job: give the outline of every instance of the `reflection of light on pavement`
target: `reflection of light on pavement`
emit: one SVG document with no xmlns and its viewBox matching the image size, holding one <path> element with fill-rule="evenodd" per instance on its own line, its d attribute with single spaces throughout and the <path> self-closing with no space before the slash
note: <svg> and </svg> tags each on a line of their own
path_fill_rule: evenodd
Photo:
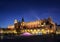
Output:
<svg viewBox="0 0 60 42">
<path fill-rule="evenodd" d="M 30 36 L 33 35 L 27 32 L 24 33 L 20 35 L 23 36 Z"/>
<path fill-rule="evenodd" d="M 42 35 L 42 32 L 39 32 L 38 35 Z"/>
<path fill-rule="evenodd" d="M 3 39 L 3 36 L 1 36 L 1 39 Z"/>
</svg>

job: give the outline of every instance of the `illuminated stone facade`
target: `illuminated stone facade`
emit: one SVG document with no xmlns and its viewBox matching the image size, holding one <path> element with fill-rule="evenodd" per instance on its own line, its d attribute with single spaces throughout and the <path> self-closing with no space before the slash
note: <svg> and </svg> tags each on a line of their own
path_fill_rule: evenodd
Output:
<svg viewBox="0 0 60 42">
<path fill-rule="evenodd" d="M 9 24 L 8 29 L 14 29 L 14 25 L 10 25 Z"/>
<path fill-rule="evenodd" d="M 24 23 L 23 18 L 21 22 L 18 22 L 14 24 L 16 29 L 20 29 L 20 31 L 21 33 L 28 32 L 32 34 L 37 34 L 42 32 L 43 34 L 46 33 L 44 34 L 51 33 L 55 33 L 56 31 L 56 25 L 55 24 L 50 17 L 48 19 L 38 20 L 29 22 L 25 22 Z M 39 31 L 38 32 L 38 30 L 39 30 Z"/>
<path fill-rule="evenodd" d="M 22 17 L 22 21 L 21 22 L 17 22 L 19 21 L 15 19 L 14 24 L 15 25 L 9 25 L 7 29 L 6 30 L 2 30 L 4 34 L 5 33 L 13 33 L 22 34 L 26 32 L 27 32 L 33 35 L 37 35 L 46 34 L 55 33 L 56 31 L 56 25 L 55 24 L 50 17 L 47 19 L 37 20 L 35 21 L 25 22 L 23 18 Z"/>
</svg>

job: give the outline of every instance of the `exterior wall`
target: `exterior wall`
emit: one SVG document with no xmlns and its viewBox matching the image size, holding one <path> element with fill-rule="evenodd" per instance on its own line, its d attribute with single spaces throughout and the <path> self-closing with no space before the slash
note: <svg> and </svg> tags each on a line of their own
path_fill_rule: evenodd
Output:
<svg viewBox="0 0 60 42">
<path fill-rule="evenodd" d="M 45 29 L 22 29 L 21 32 L 22 34 L 27 32 L 33 35 L 40 35 L 53 33 L 53 30 Z"/>
<path fill-rule="evenodd" d="M 37 21 L 27 22 L 22 22 L 21 25 L 23 28 L 25 26 L 27 28 L 34 28 L 41 27 L 41 23 L 44 21 L 38 20 Z"/>
<path fill-rule="evenodd" d="M 3 31 L 4 30 L 0 29 L 0 33 L 3 33 Z"/>
<path fill-rule="evenodd" d="M 14 26 L 15 30 L 16 29 L 20 28 L 20 24 L 21 25 L 19 21 L 18 23 L 15 23 Z"/>
<path fill-rule="evenodd" d="M 4 29 L 6 30 L 1 29 L 0 32 L 2 34 L 6 34 L 13 33 L 17 33 L 15 29 L 11 30 L 12 29 L 8 30 L 10 29 Z"/>
<path fill-rule="evenodd" d="M 56 32 L 56 34 L 60 34 L 60 25 L 57 25 Z"/>
<path fill-rule="evenodd" d="M 9 24 L 8 29 L 14 29 L 14 25 L 10 25 Z"/>
</svg>

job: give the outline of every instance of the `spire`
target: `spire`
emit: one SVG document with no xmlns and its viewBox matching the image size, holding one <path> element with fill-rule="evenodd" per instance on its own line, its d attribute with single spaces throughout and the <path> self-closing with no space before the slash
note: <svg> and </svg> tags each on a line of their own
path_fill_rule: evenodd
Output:
<svg viewBox="0 0 60 42">
<path fill-rule="evenodd" d="M 24 18 L 22 16 L 22 22 L 24 22 Z"/>
<path fill-rule="evenodd" d="M 14 21 L 14 24 L 19 22 L 18 21 L 16 18 Z"/>
</svg>

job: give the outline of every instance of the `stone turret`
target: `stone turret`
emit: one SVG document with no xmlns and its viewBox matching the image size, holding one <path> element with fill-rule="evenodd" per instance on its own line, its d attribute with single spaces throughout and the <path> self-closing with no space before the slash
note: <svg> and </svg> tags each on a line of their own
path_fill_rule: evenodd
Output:
<svg viewBox="0 0 60 42">
<path fill-rule="evenodd" d="M 19 22 L 18 21 L 16 18 L 14 21 L 14 24 Z"/>
<path fill-rule="evenodd" d="M 14 27 L 17 28 L 18 28 L 18 20 L 16 18 L 14 21 Z"/>
</svg>

